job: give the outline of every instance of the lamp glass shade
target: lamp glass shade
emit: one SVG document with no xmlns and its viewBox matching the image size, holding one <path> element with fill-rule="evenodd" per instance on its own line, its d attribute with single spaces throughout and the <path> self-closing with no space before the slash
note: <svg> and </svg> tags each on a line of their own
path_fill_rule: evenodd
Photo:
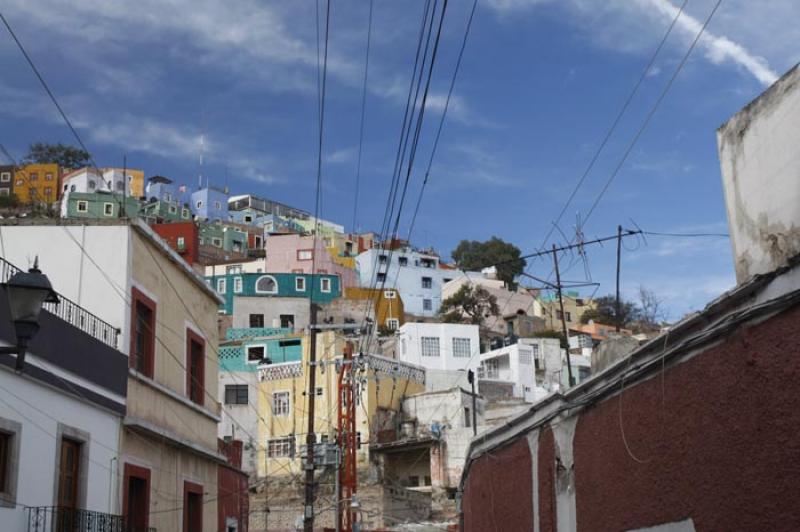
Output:
<svg viewBox="0 0 800 532">
<path fill-rule="evenodd" d="M 18 341 L 25 342 L 31 339 L 38 329 L 39 318 L 44 302 L 58 302 L 58 298 L 54 291 L 47 277 L 34 267 L 28 272 L 19 272 L 12 276 L 5 286 L 9 304 L 11 319 L 14 323 Z"/>
</svg>

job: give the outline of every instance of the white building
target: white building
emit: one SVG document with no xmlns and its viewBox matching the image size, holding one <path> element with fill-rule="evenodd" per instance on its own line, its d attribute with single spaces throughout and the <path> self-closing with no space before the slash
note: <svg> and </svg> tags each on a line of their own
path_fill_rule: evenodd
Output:
<svg viewBox="0 0 800 532">
<path fill-rule="evenodd" d="M 121 531 L 123 527 L 119 497 L 120 474 L 119 465 L 121 427 L 126 408 L 127 357 L 113 347 L 117 336 L 114 328 L 63 298 L 55 315 L 46 309 L 40 314 L 39 332 L 29 346 L 22 375 L 14 372 L 15 356 L 0 356 L 0 501 L 0 529 L 11 532 L 38 530 L 77 530 L 88 523 L 103 521 Z M 11 345 L 16 342 L 7 304 L 0 306 L 0 345 Z M 41 262 L 43 270 L 57 269 L 60 264 Z M 3 281 L 7 281 L 7 263 L 3 262 Z M 58 316 L 75 317 L 74 324 Z M 80 314 L 84 320 L 82 328 L 77 318 Z M 53 511 L 54 505 L 63 508 L 58 512 Z"/>
<path fill-rule="evenodd" d="M 398 339 L 400 360 L 426 368 L 426 387 L 429 391 L 452 388 L 456 386 L 469 387 L 466 380 L 468 370 L 477 371 L 480 361 L 479 327 L 474 325 L 439 323 L 405 323 L 399 330 Z"/>
<path fill-rule="evenodd" d="M 101 192 L 131 195 L 130 184 L 134 176 L 124 174 L 122 170 L 113 168 L 102 169 L 102 174 L 93 168 L 85 167 L 65 175 L 62 179 L 62 196 L 60 213 L 62 218 L 66 218 L 68 214 L 67 210 L 69 195 L 74 192 L 81 193 L 89 193 Z"/>
<path fill-rule="evenodd" d="M 418 316 L 432 317 L 437 314 L 442 302 L 442 285 L 465 273 L 458 270 L 441 268 L 440 258 L 436 254 L 423 252 L 409 248 L 400 248 L 392 251 L 384 249 L 370 249 L 358 255 L 356 259 L 361 286 L 368 287 L 376 283 L 380 287 L 385 280 L 385 286 L 395 288 L 400 292 L 406 313 Z"/>
</svg>

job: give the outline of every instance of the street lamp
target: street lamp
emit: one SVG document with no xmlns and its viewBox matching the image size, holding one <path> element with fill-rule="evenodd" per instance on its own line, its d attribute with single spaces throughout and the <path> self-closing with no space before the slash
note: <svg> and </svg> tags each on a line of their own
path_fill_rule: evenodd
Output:
<svg viewBox="0 0 800 532">
<path fill-rule="evenodd" d="M 38 256 L 32 268 L 27 272 L 20 271 L 15 274 L 3 285 L 6 291 L 11 317 L 14 327 L 17 340 L 16 345 L 0 348 L 0 354 L 17 354 L 15 369 L 18 373 L 22 371 L 27 347 L 29 343 L 39 330 L 39 317 L 44 303 L 59 303 L 58 295 L 53 291 L 50 281 L 38 268 Z"/>
</svg>

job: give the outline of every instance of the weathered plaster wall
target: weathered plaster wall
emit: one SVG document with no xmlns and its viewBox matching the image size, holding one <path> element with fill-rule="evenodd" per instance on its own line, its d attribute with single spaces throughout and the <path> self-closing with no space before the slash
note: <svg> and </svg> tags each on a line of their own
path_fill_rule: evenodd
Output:
<svg viewBox="0 0 800 532">
<path fill-rule="evenodd" d="M 796 148 L 800 140 L 800 69 L 796 66 L 760 96 L 718 129 L 718 148 L 737 278 L 740 283 L 754 274 L 768 272 L 784 264 L 789 257 L 800 253 L 800 151 Z"/>
</svg>

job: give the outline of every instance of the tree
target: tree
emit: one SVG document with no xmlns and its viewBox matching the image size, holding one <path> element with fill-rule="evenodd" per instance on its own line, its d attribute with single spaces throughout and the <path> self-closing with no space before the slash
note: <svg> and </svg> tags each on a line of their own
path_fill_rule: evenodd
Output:
<svg viewBox="0 0 800 532">
<path fill-rule="evenodd" d="M 616 315 L 616 297 L 611 295 L 607 295 L 594 299 L 595 308 L 588 309 L 581 315 L 581 322 L 585 324 L 591 320 L 600 323 L 608 325 L 615 325 L 617 320 Z M 625 327 L 639 319 L 639 310 L 635 303 L 623 299 L 620 303 L 621 322 L 621 326 Z"/>
<path fill-rule="evenodd" d="M 498 315 L 500 310 L 495 297 L 482 287 L 466 284 L 461 286 L 457 292 L 443 301 L 439 311 L 442 321 L 446 323 L 461 323 L 466 322 L 477 325 L 483 328 L 485 318 Z"/>
<path fill-rule="evenodd" d="M 663 322 L 667 320 L 667 312 L 663 300 L 652 291 L 640 285 L 638 290 L 639 314 L 639 328 L 643 330 L 658 330 Z"/>
<path fill-rule="evenodd" d="M 56 163 L 63 168 L 71 170 L 83 167 L 89 163 L 90 157 L 89 153 L 82 149 L 66 145 L 60 143 L 52 144 L 37 142 L 30 145 L 28 153 L 23 157 L 23 163 L 27 164 L 36 163 Z"/>
<path fill-rule="evenodd" d="M 521 252 L 515 245 L 508 243 L 497 237 L 493 236 L 490 240 L 483 242 L 462 240 L 451 254 L 459 268 L 466 270 L 480 270 L 487 267 L 497 265 L 497 278 L 511 286 L 514 282 L 514 278 L 523 272 L 527 262 L 520 258 Z"/>
</svg>

